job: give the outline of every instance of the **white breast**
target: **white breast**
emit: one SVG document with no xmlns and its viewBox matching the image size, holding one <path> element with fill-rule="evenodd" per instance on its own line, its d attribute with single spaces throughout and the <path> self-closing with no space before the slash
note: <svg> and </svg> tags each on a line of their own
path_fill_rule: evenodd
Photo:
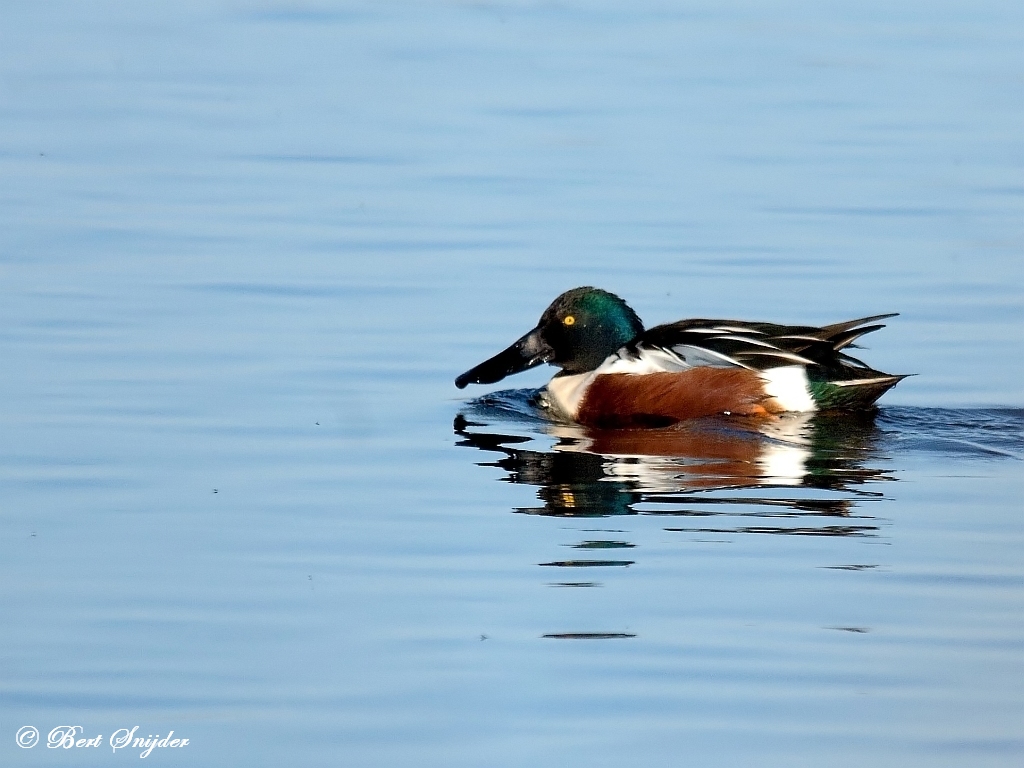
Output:
<svg viewBox="0 0 1024 768">
<path fill-rule="evenodd" d="M 557 376 L 550 381 L 546 387 L 547 401 L 552 410 L 560 417 L 575 421 L 583 397 L 587 389 L 597 374 L 597 370 L 588 373 L 566 376 Z"/>
</svg>

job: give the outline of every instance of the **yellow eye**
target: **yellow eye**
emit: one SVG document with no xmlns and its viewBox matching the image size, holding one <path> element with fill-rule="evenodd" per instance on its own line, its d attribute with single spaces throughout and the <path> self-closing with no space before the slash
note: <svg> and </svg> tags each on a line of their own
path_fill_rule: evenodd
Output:
<svg viewBox="0 0 1024 768">
<path fill-rule="evenodd" d="M 572 326 L 575 322 L 575 316 L 570 315 L 563 318 L 563 323 L 568 326 Z"/>
</svg>

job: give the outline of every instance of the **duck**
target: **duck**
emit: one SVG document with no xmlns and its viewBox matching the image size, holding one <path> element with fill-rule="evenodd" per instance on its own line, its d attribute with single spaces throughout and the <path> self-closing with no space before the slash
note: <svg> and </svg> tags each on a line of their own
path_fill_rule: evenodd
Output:
<svg viewBox="0 0 1024 768">
<path fill-rule="evenodd" d="M 471 384 L 491 384 L 547 362 L 560 369 L 539 394 L 539 402 L 555 419 L 598 428 L 658 427 L 701 417 L 724 416 L 771 418 L 790 412 L 871 411 L 880 397 L 905 377 L 877 371 L 846 352 L 858 338 L 886 326 L 878 322 L 899 313 L 880 314 L 819 327 L 717 319 L 686 319 L 646 329 L 636 312 L 617 294 L 586 285 L 562 293 L 544 311 L 536 327 L 502 351 L 458 376 L 454 382 L 460 390 Z"/>
</svg>

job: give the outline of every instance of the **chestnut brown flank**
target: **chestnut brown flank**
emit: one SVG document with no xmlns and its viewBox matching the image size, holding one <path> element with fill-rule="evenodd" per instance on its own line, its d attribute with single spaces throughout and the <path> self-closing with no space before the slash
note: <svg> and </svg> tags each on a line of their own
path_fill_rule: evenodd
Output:
<svg viewBox="0 0 1024 768">
<path fill-rule="evenodd" d="M 756 416 L 778 411 L 777 405 L 766 396 L 762 380 L 755 372 L 740 368 L 697 367 L 686 371 L 643 374 L 607 374 L 597 376 L 589 387 L 580 405 L 576 420 L 585 425 L 602 426 L 657 425 L 729 412 L 738 415 Z"/>
</svg>

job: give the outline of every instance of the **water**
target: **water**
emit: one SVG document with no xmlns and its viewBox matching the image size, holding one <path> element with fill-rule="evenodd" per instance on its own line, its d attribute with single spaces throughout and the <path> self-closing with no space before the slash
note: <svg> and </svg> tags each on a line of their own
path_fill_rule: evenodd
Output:
<svg viewBox="0 0 1024 768">
<path fill-rule="evenodd" d="M 1024 194 L 1021 150 L 1024 13 L 1013 3 L 812 4 L 396 4 L 177 3 L 7 4 L 0 30 L 0 569 L 0 762 L 12 765 L 110 765 L 140 752 L 107 744 L 118 728 L 191 739 L 148 756 L 169 765 L 521 765 L 525 764 L 1018 765 L 1024 756 L 1023 363 Z M 908 374 L 872 420 L 784 420 L 772 435 L 738 422 L 699 422 L 656 434 L 592 435 L 540 421 L 528 403 L 546 370 L 475 392 L 454 390 L 453 377 L 518 337 L 561 290 L 589 283 L 621 293 L 649 325 L 692 315 L 817 324 L 900 310 L 860 355 L 878 369 Z M 76 724 L 102 748 L 46 749 L 50 729 Z M 19 749 L 14 734 L 31 724 L 43 735 L 35 748 Z"/>
</svg>

